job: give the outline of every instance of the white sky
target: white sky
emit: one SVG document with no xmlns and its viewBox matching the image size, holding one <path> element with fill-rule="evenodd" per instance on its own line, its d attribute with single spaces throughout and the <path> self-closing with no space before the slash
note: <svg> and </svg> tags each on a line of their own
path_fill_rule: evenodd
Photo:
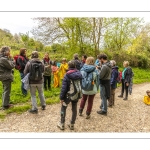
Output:
<svg viewBox="0 0 150 150">
<path fill-rule="evenodd" d="M 102 17 L 100 16 L 109 17 L 144 17 L 146 22 L 150 22 L 149 13 L 111 13 L 89 13 L 91 12 L 83 13 L 71 13 L 65 12 L 57 13 L 45 12 L 47 13 L 41 12 L 43 13 L 37 12 L 32 13 L 30 12 L 0 12 L 0 28 L 3 29 L 8 29 L 13 34 L 21 32 L 22 33 L 27 33 L 29 30 L 29 36 L 33 36 L 32 35 L 30 32 L 35 25 L 36 27 L 36 23 L 30 18 L 39 17 L 82 17 L 80 16 L 89 17 Z"/>
</svg>

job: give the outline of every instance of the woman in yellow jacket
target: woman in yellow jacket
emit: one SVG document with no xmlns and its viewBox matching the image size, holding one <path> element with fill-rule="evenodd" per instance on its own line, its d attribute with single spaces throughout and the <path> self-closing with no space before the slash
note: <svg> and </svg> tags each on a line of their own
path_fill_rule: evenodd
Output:
<svg viewBox="0 0 150 150">
<path fill-rule="evenodd" d="M 59 87 L 59 77 L 58 72 L 59 74 L 59 69 L 56 64 L 56 61 L 54 61 L 52 66 L 53 80 L 53 86 L 54 88 Z"/>
<path fill-rule="evenodd" d="M 68 69 L 68 64 L 65 57 L 64 59 L 63 57 L 62 62 L 62 63 L 59 69 L 60 73 L 60 79 L 63 79 L 65 74 L 66 74 L 66 73 Z"/>
</svg>

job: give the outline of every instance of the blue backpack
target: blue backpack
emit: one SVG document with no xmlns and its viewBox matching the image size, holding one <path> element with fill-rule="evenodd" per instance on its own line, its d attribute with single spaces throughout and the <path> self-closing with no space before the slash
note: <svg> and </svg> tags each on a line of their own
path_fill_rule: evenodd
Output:
<svg viewBox="0 0 150 150">
<path fill-rule="evenodd" d="M 81 72 L 83 75 L 82 81 L 81 88 L 86 91 L 90 91 L 93 90 L 94 84 L 95 80 L 94 82 L 93 75 L 93 71 L 88 73 L 86 72 L 82 72 L 81 70 Z"/>
</svg>

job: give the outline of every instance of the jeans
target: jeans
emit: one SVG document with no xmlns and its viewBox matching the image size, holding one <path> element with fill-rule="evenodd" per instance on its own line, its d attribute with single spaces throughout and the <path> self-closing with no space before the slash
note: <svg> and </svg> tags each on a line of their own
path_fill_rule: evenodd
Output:
<svg viewBox="0 0 150 150">
<path fill-rule="evenodd" d="M 30 90 L 31 96 L 32 106 L 32 110 L 36 110 L 39 108 L 37 108 L 36 93 L 36 88 L 38 90 L 38 94 L 40 99 L 41 106 L 46 106 L 44 94 L 43 89 L 43 84 L 30 84 Z"/>
<path fill-rule="evenodd" d="M 71 100 L 72 110 L 72 115 L 70 123 L 73 124 L 75 124 L 75 122 L 77 114 L 77 102 L 72 102 Z M 61 108 L 61 123 L 64 124 L 65 122 L 66 112 L 67 106 L 62 105 Z"/>
<path fill-rule="evenodd" d="M 3 87 L 2 101 L 2 106 L 4 107 L 9 105 L 10 99 L 11 85 L 12 81 L 8 80 L 4 80 L 6 81 L 2 81 Z"/>
<path fill-rule="evenodd" d="M 24 89 L 24 83 L 22 82 L 21 86 L 21 90 L 23 95 L 27 95 L 27 90 Z M 25 75 L 23 74 L 25 73 L 20 73 L 21 80 L 22 79 L 23 79 Z"/>
<path fill-rule="evenodd" d="M 86 102 L 88 97 L 88 103 L 86 113 L 86 115 L 90 115 L 91 113 L 92 108 L 93 104 L 93 102 L 95 94 L 93 95 L 85 95 L 84 93 L 80 104 L 80 112 L 82 113 L 83 110 Z"/>
<path fill-rule="evenodd" d="M 107 103 L 106 92 L 105 88 L 101 83 L 100 85 L 100 94 L 101 100 L 101 104 L 100 109 L 101 107 L 102 111 L 107 112 Z"/>
</svg>

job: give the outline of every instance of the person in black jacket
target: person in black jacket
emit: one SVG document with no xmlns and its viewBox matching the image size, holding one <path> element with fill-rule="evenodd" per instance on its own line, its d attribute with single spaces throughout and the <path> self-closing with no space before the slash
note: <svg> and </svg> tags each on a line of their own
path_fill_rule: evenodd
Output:
<svg viewBox="0 0 150 150">
<path fill-rule="evenodd" d="M 80 70 L 81 63 L 79 59 L 79 57 L 77 53 L 76 52 L 73 56 L 73 60 L 75 61 L 76 69 L 79 70 Z"/>
<path fill-rule="evenodd" d="M 128 99 L 128 95 L 129 87 L 130 86 L 133 74 L 132 69 L 129 65 L 129 62 L 128 61 L 124 61 L 123 63 L 124 69 L 122 72 L 122 78 L 121 82 L 122 84 L 121 93 L 118 97 L 122 98 L 124 99 L 122 100 L 127 100 Z M 124 91 L 125 89 L 125 97 L 123 98 Z"/>
<path fill-rule="evenodd" d="M 24 70 L 26 65 L 29 60 L 26 55 L 26 50 L 27 52 L 26 48 L 21 48 L 20 51 L 20 55 L 18 56 L 17 63 L 18 63 L 20 67 L 20 71 L 19 69 L 21 79 L 23 79 L 25 75 L 24 74 Z M 24 89 L 24 85 L 22 81 L 21 88 L 22 93 L 25 97 L 27 94 L 27 90 Z"/>
<path fill-rule="evenodd" d="M 70 101 L 69 102 L 67 98 L 65 97 L 67 97 L 67 93 L 70 89 L 70 79 L 73 80 L 81 80 L 82 78 L 82 76 L 79 70 L 76 69 L 76 66 L 74 61 L 72 60 L 73 61 L 69 61 L 68 64 L 69 68 L 66 74 L 63 79 L 61 90 L 60 96 L 61 106 L 61 120 L 58 124 L 57 126 L 62 130 L 64 130 L 65 119 L 67 106 L 68 105 Z M 72 116 L 69 126 L 69 127 L 72 131 L 74 128 L 74 126 L 77 114 L 77 104 L 78 100 L 74 101 L 71 101 L 72 107 Z"/>
</svg>

